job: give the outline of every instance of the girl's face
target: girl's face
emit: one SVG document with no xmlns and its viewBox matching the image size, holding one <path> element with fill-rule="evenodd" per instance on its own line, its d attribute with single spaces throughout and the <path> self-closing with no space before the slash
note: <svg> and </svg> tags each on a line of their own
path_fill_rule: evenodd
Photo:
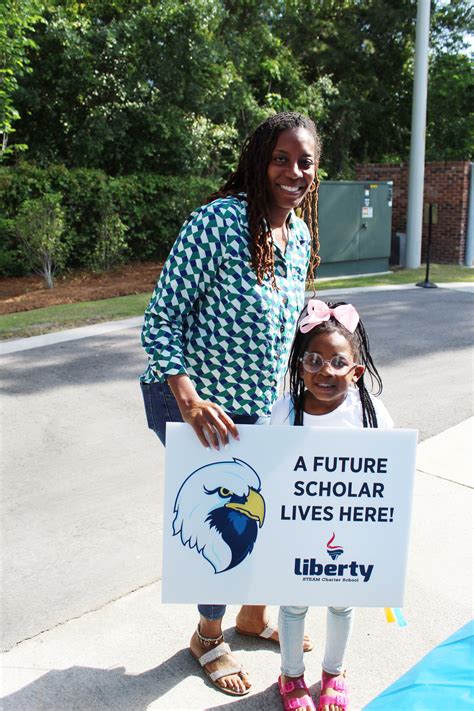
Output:
<svg viewBox="0 0 474 711">
<path fill-rule="evenodd" d="M 336 356 L 342 356 L 351 366 L 346 372 L 342 371 L 342 374 L 336 370 L 328 363 L 324 363 L 320 370 L 315 373 L 308 372 L 300 361 L 299 368 L 299 375 L 303 380 L 306 389 L 304 403 L 304 410 L 310 414 L 319 415 L 328 414 L 341 405 L 347 394 L 348 388 L 360 378 L 366 368 L 362 365 L 354 364 L 354 355 L 350 344 L 341 332 L 336 331 L 332 332 L 324 332 L 317 334 L 309 341 L 306 353 L 318 353 L 324 361 L 330 361 Z"/>
<path fill-rule="evenodd" d="M 315 143 L 313 135 L 306 129 L 301 127 L 282 131 L 279 135 L 271 157 L 267 172 L 271 203 L 274 209 L 287 213 L 298 206 L 308 191 L 315 177 L 317 166 L 315 156 Z"/>
</svg>

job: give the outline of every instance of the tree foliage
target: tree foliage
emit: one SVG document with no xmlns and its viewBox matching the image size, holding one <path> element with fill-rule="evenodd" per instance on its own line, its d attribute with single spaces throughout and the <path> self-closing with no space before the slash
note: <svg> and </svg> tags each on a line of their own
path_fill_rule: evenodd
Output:
<svg viewBox="0 0 474 711">
<path fill-rule="evenodd" d="M 13 124 L 21 117 L 14 104 L 14 95 L 18 88 L 20 78 L 31 70 L 30 64 L 29 51 L 36 47 L 31 35 L 36 24 L 41 20 L 40 9 L 40 3 L 36 0 L 2 0 L 0 11 L 0 133 L 1 137 L 0 160 L 12 154 L 17 150 L 24 150 L 27 145 L 19 144 L 9 144 L 9 138 L 15 130 Z"/>
<path fill-rule="evenodd" d="M 472 70 L 472 64 L 469 58 L 463 54 L 452 55 L 443 53 L 434 59 L 430 67 L 430 74 L 427 117 L 426 146 L 426 159 L 433 161 L 443 159 L 448 160 L 471 159 L 474 155 L 474 76 Z"/>
<path fill-rule="evenodd" d="M 242 138 L 270 112 L 288 109 L 305 111 L 319 123 L 324 141 L 323 165 L 331 177 L 350 176 L 355 162 L 406 159 L 409 151 L 416 11 L 415 0 L 206 0 L 98 0 L 87 4 L 73 0 L 50 0 L 43 8 L 43 22 L 36 22 L 34 35 L 28 35 L 37 17 L 35 0 L 4 0 L 11 9 L 0 28 L 10 21 L 10 35 L 20 36 L 20 64 L 9 92 L 11 119 L 17 119 L 17 140 L 29 146 L 28 158 L 42 165 L 61 163 L 70 167 L 92 167 L 114 176 L 147 171 L 165 175 L 221 177 L 234 166 Z M 436 123 L 428 130 L 436 158 L 469 158 L 464 113 L 463 89 L 469 89 L 471 70 L 462 45 L 472 23 L 472 9 L 468 0 L 432 0 L 430 112 L 436 111 Z M 455 73 L 455 83 L 450 89 L 450 67 Z"/>
</svg>

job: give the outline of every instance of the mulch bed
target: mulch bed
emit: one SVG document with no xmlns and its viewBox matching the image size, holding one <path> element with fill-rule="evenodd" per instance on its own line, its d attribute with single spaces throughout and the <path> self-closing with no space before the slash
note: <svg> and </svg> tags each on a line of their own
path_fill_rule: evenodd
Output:
<svg viewBox="0 0 474 711">
<path fill-rule="evenodd" d="M 35 276 L 8 278 L 0 278 L 0 314 L 5 314 L 31 310 L 50 306 L 103 299 L 142 293 L 152 293 L 163 264 L 155 262 L 142 263 L 126 265 L 108 273 L 94 274 L 83 272 L 76 272 L 64 277 L 58 278 L 53 289 L 48 289 L 41 277 Z"/>
</svg>

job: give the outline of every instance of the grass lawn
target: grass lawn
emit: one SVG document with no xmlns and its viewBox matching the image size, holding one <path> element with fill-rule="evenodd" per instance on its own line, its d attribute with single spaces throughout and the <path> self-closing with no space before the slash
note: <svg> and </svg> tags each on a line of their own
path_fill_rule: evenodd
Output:
<svg viewBox="0 0 474 711">
<path fill-rule="evenodd" d="M 0 315 L 0 339 L 22 338 L 101 322 L 138 316 L 143 313 L 150 299 L 150 293 L 126 296 L 108 299 L 55 306 L 10 314 Z"/>
<path fill-rule="evenodd" d="M 20 338 L 106 321 L 142 315 L 150 297 L 150 292 L 143 294 L 124 296 L 108 299 L 56 306 L 0 316 L 0 339 Z M 335 289 L 355 287 L 400 284 L 413 284 L 425 279 L 425 267 L 415 270 L 399 269 L 391 273 L 367 277 L 336 278 L 319 282 L 319 289 Z M 432 264 L 430 270 L 430 280 L 436 283 L 451 282 L 474 282 L 474 269 L 453 265 L 442 265 Z"/>
<path fill-rule="evenodd" d="M 319 289 L 334 289 L 354 287 L 405 284 L 414 284 L 425 280 L 426 266 L 416 269 L 406 269 L 396 268 L 392 273 L 363 277 L 335 278 L 328 280 L 321 280 Z M 452 282 L 474 282 L 474 269 L 456 265 L 449 265 L 431 264 L 430 269 L 429 278 L 433 283 Z"/>
</svg>

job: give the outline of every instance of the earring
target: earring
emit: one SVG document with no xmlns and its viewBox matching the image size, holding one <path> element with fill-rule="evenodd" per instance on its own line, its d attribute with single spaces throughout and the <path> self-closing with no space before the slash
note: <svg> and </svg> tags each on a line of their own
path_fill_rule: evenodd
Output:
<svg viewBox="0 0 474 711">
<path fill-rule="evenodd" d="M 317 186 L 315 181 L 313 181 L 310 187 L 309 191 L 310 193 L 314 193 L 314 190 L 315 192 Z"/>
</svg>

